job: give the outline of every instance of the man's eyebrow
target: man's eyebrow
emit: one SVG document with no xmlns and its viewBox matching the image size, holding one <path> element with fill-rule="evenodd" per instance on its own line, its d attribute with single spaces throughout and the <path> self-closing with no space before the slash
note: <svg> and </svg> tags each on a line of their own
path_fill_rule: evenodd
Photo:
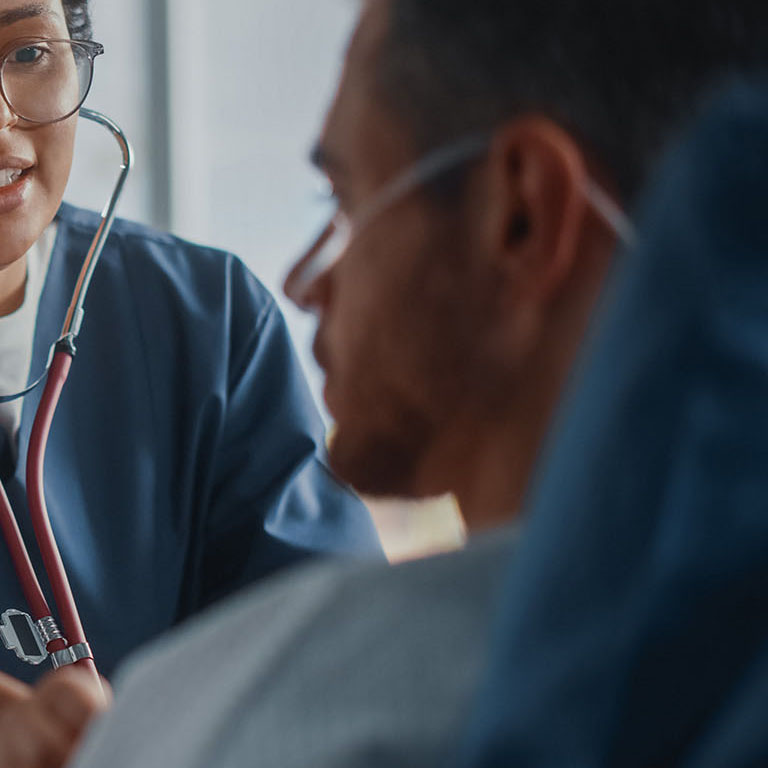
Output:
<svg viewBox="0 0 768 768">
<path fill-rule="evenodd" d="M 31 3 L 26 5 L 20 6 L 0 13 L 0 26 L 9 26 L 13 24 L 26 19 L 45 16 L 54 17 L 60 16 L 49 7 L 40 3 Z"/>
</svg>

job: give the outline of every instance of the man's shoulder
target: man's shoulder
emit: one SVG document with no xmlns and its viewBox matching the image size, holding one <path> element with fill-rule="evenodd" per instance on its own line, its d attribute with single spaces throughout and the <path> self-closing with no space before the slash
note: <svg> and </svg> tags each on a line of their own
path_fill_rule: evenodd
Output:
<svg viewBox="0 0 768 768">
<path fill-rule="evenodd" d="M 486 594 L 488 586 L 500 576 L 505 562 L 511 554 L 516 537 L 512 529 L 504 528 L 473 537 L 463 549 L 404 562 L 394 566 L 347 566 L 338 573 L 339 583 L 333 600 L 354 599 L 359 593 L 365 601 L 374 592 L 381 599 L 391 598 L 398 605 L 406 605 L 411 602 L 418 603 L 426 610 L 455 610 L 462 601 L 472 602 L 478 593 Z M 446 587 L 450 587 L 451 602 L 446 600 Z"/>
<path fill-rule="evenodd" d="M 215 744 L 233 760 L 258 744 L 261 765 L 286 768 L 305 764 L 311 757 L 317 767 L 344 764 L 350 755 L 363 754 L 374 743 L 393 754 L 394 765 L 424 765 L 443 752 L 472 694 L 484 657 L 497 589 L 514 545 L 513 534 L 505 532 L 484 537 L 461 551 L 391 567 L 384 564 L 331 560 L 303 566 L 251 589 L 189 623 L 134 657 L 116 679 L 116 709 L 100 730 L 91 751 L 94 756 L 137 747 L 149 764 L 162 758 L 166 766 L 182 765 L 204 745 Z M 168 716 L 168 705 L 184 700 L 185 708 Z M 141 733 L 152 743 L 135 744 Z M 162 734 L 153 724 L 162 719 Z M 285 737 L 295 722 L 302 725 Z"/>
<path fill-rule="evenodd" d="M 150 663 L 154 656 L 160 664 L 165 654 L 180 658 L 180 648 L 187 647 L 191 654 L 209 644 L 215 644 L 231 627 L 242 636 L 250 635 L 256 644 L 266 645 L 266 636 L 278 626 L 309 634 L 333 620 L 334 633 L 339 627 L 339 622 L 359 625 L 367 621 L 383 621 L 391 613 L 402 615 L 412 607 L 419 609 L 421 619 L 436 614 L 482 611 L 488 602 L 513 550 L 516 537 L 514 530 L 504 528 L 478 537 L 463 549 L 406 562 L 392 566 L 381 561 L 327 558 L 297 567 L 263 581 L 190 621 L 146 651 L 138 663 Z M 265 615 L 271 616 L 267 627 L 263 620 Z"/>
</svg>

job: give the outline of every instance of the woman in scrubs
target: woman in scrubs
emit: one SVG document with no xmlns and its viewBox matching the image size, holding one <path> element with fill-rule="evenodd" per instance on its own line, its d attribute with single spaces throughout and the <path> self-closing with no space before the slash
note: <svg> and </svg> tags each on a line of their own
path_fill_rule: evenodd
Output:
<svg viewBox="0 0 768 768">
<path fill-rule="evenodd" d="M 365 508 L 332 478 L 323 464 L 323 429 L 292 350 L 284 322 L 271 297 L 235 256 L 191 244 L 133 223 L 116 221 L 90 289 L 77 355 L 52 428 L 46 456 L 46 493 L 51 520 L 97 664 L 104 675 L 132 648 L 235 589 L 315 551 L 377 552 L 377 540 Z M 0 50 L 4 96 L 0 101 L 0 393 L 19 392 L 42 372 L 51 342 L 58 337 L 78 271 L 98 224 L 98 215 L 61 203 L 73 156 L 77 116 L 42 124 L 25 120 L 8 85 L 13 66 L 45 57 L 49 40 L 90 39 L 88 0 L 0 0 Z M 25 459 L 31 426 L 40 396 L 39 388 L 21 401 L 0 405 L 0 475 L 28 544 L 34 541 L 25 508 Z M 27 609 L 9 557 L 0 555 L 0 609 Z M 0 652 L 0 670 L 30 681 L 40 672 Z M 43 573 L 36 547 L 29 548 L 38 573 Z"/>
</svg>

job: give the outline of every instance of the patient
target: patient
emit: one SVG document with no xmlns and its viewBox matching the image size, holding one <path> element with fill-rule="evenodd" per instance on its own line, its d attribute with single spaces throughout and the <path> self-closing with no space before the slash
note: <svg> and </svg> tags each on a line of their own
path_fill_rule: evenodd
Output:
<svg viewBox="0 0 768 768">
<path fill-rule="evenodd" d="M 632 228 L 620 208 L 630 204 L 667 136 L 692 112 L 696 96 L 725 70 L 747 68 L 764 53 L 761 33 L 768 10 L 755 3 L 584 0 L 577 5 L 526 0 L 442 0 L 368 0 L 350 46 L 341 82 L 314 155 L 332 182 L 340 213 L 285 283 L 291 297 L 320 316 L 316 352 L 327 374 L 326 399 L 339 427 L 330 452 L 335 469 L 364 493 L 418 497 L 453 491 L 471 530 L 494 529 L 472 539 L 466 551 L 392 569 L 336 563 L 314 565 L 247 593 L 149 649 L 119 675 L 115 711 L 100 724 L 74 764 L 81 768 L 136 766 L 421 766 L 440 765 L 450 756 L 480 669 L 498 574 L 515 543 L 509 526 L 522 507 L 530 476 L 620 236 L 629 240 Z M 6 704 L 0 748 L 23 754 L 27 723 L 39 724 L 32 741 L 41 751 L 63 710 L 44 705 L 38 692 L 9 693 L 28 701 Z M 70 676 L 65 700 L 83 701 L 81 723 L 89 716 L 87 682 Z M 17 766 L 53 765 L 31 758 Z"/>
</svg>

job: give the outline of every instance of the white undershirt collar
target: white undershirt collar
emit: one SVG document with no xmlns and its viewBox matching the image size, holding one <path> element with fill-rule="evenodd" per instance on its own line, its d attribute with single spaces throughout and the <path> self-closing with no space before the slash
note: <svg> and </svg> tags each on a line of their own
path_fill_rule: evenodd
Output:
<svg viewBox="0 0 768 768">
<path fill-rule="evenodd" d="M 11 314 L 0 318 L 0 394 L 7 395 L 23 390 L 28 383 L 39 303 L 49 266 L 57 229 L 57 222 L 52 222 L 26 254 L 27 270 L 24 300 L 21 306 Z M 0 427 L 11 437 L 14 447 L 21 419 L 22 399 L 7 403 L 0 403 Z"/>
</svg>

